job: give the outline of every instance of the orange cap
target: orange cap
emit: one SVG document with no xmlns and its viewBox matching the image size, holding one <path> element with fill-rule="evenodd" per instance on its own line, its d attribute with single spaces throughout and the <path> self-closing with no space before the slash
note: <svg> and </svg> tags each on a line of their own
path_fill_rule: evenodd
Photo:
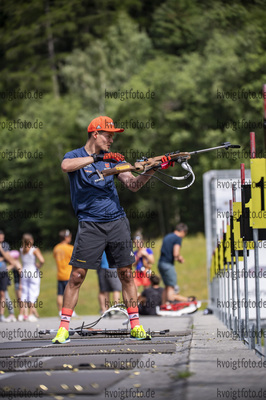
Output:
<svg viewBox="0 0 266 400">
<path fill-rule="evenodd" d="M 101 116 L 92 120 L 88 127 L 88 132 L 100 131 L 115 132 L 122 132 L 125 130 L 123 129 L 115 128 L 114 123 L 112 119 L 106 116 Z"/>
</svg>

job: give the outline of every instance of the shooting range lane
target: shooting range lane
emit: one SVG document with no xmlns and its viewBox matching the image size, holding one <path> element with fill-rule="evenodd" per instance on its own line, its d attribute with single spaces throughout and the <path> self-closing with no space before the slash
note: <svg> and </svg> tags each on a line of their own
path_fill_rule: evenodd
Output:
<svg viewBox="0 0 266 400">
<path fill-rule="evenodd" d="M 163 384 L 161 388 L 156 390 L 156 394 L 166 391 L 173 381 L 172 374 L 176 374 L 179 369 L 184 371 L 188 361 L 189 347 L 191 340 L 191 317 L 187 316 L 183 318 L 151 317 L 143 318 L 143 324 L 153 330 L 157 330 L 169 328 L 170 332 L 163 335 L 155 334 L 151 341 L 135 341 L 126 336 L 115 337 L 106 335 L 88 336 L 82 337 L 76 333 L 71 338 L 70 343 L 63 345 L 51 345 L 51 339 L 54 335 L 44 335 L 40 338 L 17 341 L 10 341 L 0 344 L 0 395 L 14 393 L 23 388 L 33 394 L 36 390 L 42 392 L 42 396 L 67 396 L 62 398 L 69 398 L 68 395 L 94 395 L 96 399 L 104 395 L 106 391 L 113 387 L 122 389 L 131 387 L 135 390 L 151 390 L 150 377 L 157 381 L 159 370 Z M 120 328 L 121 320 L 105 321 L 105 327 L 111 325 L 111 329 Z M 185 382 L 179 383 L 181 391 Z M 173 366 L 173 370 L 170 374 L 169 371 Z"/>
</svg>

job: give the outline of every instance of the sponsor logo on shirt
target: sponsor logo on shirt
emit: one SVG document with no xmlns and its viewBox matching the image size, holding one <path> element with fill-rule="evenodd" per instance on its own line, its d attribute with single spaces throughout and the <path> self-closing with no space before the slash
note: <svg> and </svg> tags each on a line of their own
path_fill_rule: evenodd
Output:
<svg viewBox="0 0 266 400">
<path fill-rule="evenodd" d="M 90 165 L 86 165 L 88 166 L 83 167 L 84 171 L 87 172 L 91 173 L 94 171 L 87 169 L 90 168 Z"/>
</svg>

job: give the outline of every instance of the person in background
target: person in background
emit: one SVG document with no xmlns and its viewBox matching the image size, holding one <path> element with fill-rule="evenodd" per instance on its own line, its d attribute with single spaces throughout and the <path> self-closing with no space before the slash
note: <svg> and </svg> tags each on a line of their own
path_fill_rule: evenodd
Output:
<svg viewBox="0 0 266 400">
<path fill-rule="evenodd" d="M 187 225 L 183 223 L 179 223 L 175 228 L 174 232 L 168 234 L 164 237 L 163 242 L 161 249 L 161 253 L 158 265 L 158 268 L 165 286 L 162 300 L 164 305 L 168 301 L 191 301 L 192 297 L 187 298 L 175 292 L 175 288 L 177 284 L 177 274 L 175 269 L 174 262 L 177 261 L 180 263 L 184 263 L 184 258 L 180 255 L 180 251 L 183 238 L 187 235 L 188 231 Z"/>
<path fill-rule="evenodd" d="M 15 293 L 19 304 L 21 295 L 20 290 L 20 274 L 16 267 L 15 267 L 11 265 L 7 267 L 9 271 L 10 269 L 9 277 L 9 281 L 8 285 L 11 286 L 12 278 L 14 279 Z M 7 322 L 15 322 L 16 320 L 14 313 L 14 310 L 8 291 L 6 291 L 6 300 L 9 305 L 8 307 L 9 315 L 6 319 L 7 319 Z M 20 255 L 19 251 L 15 250 L 11 250 L 10 249 L 9 254 L 13 259 L 18 260 L 20 256 Z"/>
<path fill-rule="evenodd" d="M 12 302 L 9 295 L 7 287 L 11 285 L 11 281 L 10 276 L 8 272 L 13 266 L 11 263 L 9 267 L 6 266 L 6 263 L 4 259 L 0 255 L 0 263 L 2 260 L 2 268 L 0 264 L 0 269 L 4 271 L 7 271 L 2 274 L 2 275 L 7 274 L 7 284 L 5 292 L 5 299 L 9 315 L 6 319 L 5 317 L 5 322 L 15 322 L 16 318 L 14 312 L 14 308 L 12 304 Z M 5 235 L 4 231 L 0 230 L 0 241 L 3 250 L 10 253 L 10 246 L 5 240 Z M 19 276 L 19 274 L 16 268 L 12 268 L 14 272 L 14 276 L 18 274 Z M 2 280 L 3 284 L 5 285 L 4 283 L 5 279 Z M 11 254 L 9 254 L 12 258 L 13 260 L 14 256 L 13 258 Z"/>
<path fill-rule="evenodd" d="M 72 255 L 73 249 L 73 245 L 70 244 L 72 239 L 72 235 L 69 229 L 64 229 L 59 232 L 60 243 L 55 246 L 53 250 L 53 255 L 55 259 L 57 267 L 57 304 L 59 316 L 61 316 L 62 307 L 63 303 L 63 297 L 66 285 L 67 285 L 71 273 L 72 267 L 69 263 Z"/>
<path fill-rule="evenodd" d="M 8 269 L 6 264 L 6 260 L 10 264 L 9 268 L 15 266 L 19 272 L 20 271 L 21 271 L 22 266 L 21 266 L 20 262 L 16 260 L 9 255 L 9 252 L 4 249 L 2 244 L 0 241 L 0 322 L 9 322 L 11 321 L 4 317 L 4 312 L 6 301 L 6 293 L 8 282 Z"/>
<path fill-rule="evenodd" d="M 162 305 L 162 294 L 164 289 L 163 288 L 159 286 L 160 282 L 160 277 L 156 275 L 154 275 L 150 277 L 150 279 L 151 287 L 145 289 L 141 294 L 138 299 L 139 303 L 139 313 L 142 315 L 156 315 L 156 307 Z"/>
<path fill-rule="evenodd" d="M 21 293 L 20 278 L 20 274 L 16 268 L 14 266 L 12 269 L 14 281 L 15 291 L 16 297 L 19 302 L 21 298 Z M 13 258 L 17 260 L 20 256 L 20 252 L 17 250 L 12 250 L 11 249 L 10 254 Z"/>
<path fill-rule="evenodd" d="M 139 232 L 135 234 L 134 243 L 136 249 L 134 252 L 136 262 L 132 265 L 136 267 L 134 281 L 138 289 L 140 286 L 146 287 L 150 286 L 150 279 L 149 279 L 151 272 L 152 265 L 154 262 L 154 257 L 152 249 L 148 248 L 144 246 L 143 236 Z"/>
<path fill-rule="evenodd" d="M 109 308 L 113 305 L 120 303 L 120 293 L 122 290 L 122 285 L 119 278 L 118 279 L 117 270 L 114 268 L 110 269 L 108 263 L 107 257 L 105 251 L 102 256 L 101 267 L 97 270 L 99 286 L 100 289 L 98 299 L 99 299 L 100 309 L 101 315 Z M 113 294 L 113 304 L 110 303 L 110 295 L 111 291 Z"/>
<path fill-rule="evenodd" d="M 39 248 L 34 247 L 34 240 L 32 235 L 28 233 L 25 233 L 22 238 L 22 246 L 20 250 L 20 254 L 23 268 L 21 274 L 21 286 L 22 290 L 21 297 L 21 304 L 20 313 L 18 317 L 18 321 L 24 321 L 35 322 L 38 320 L 34 314 L 34 304 L 37 300 L 40 292 L 40 276 L 39 271 L 44 263 L 44 259 L 42 254 Z M 29 308 L 29 316 L 27 312 Z"/>
</svg>

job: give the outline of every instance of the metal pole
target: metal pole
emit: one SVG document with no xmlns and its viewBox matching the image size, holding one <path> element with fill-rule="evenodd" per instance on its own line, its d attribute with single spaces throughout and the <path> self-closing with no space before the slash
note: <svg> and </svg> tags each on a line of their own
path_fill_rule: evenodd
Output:
<svg viewBox="0 0 266 400">
<path fill-rule="evenodd" d="M 231 263 L 227 262 L 227 268 L 228 276 L 227 280 L 228 288 L 228 322 L 227 326 L 230 330 L 231 328 L 231 311 L 230 307 L 231 309 L 230 302 L 230 270 L 229 268 L 230 264 Z"/>
<path fill-rule="evenodd" d="M 235 197 L 233 188 L 232 186 L 233 196 L 233 200 L 231 200 L 229 201 L 230 209 L 230 218 L 231 222 L 230 226 L 231 232 L 231 275 L 232 295 L 232 316 L 231 320 L 234 321 L 235 321 L 235 297 L 234 278 L 234 252 L 235 254 L 234 247 L 234 242 L 233 223 L 233 201 L 235 201 Z M 231 326 L 231 330 L 235 328 Z"/>
<path fill-rule="evenodd" d="M 243 241 L 243 251 L 244 269 L 244 290 L 245 296 L 244 294 L 245 300 L 245 330 L 244 335 L 247 335 L 248 331 L 249 323 L 249 317 L 248 298 L 248 277 L 247 258 L 247 242 L 245 241 Z"/>
<path fill-rule="evenodd" d="M 227 322 L 227 326 L 230 330 L 231 328 L 231 322 L 230 297 L 230 267 L 229 269 L 230 264 L 227 260 L 227 293 L 228 303 L 227 318 L 228 318 Z M 228 212 L 227 215 L 227 230 L 230 229 L 231 229 L 230 224 L 230 212 Z M 228 243 L 228 248 L 230 245 L 230 255 L 231 253 L 231 243 Z M 231 259 L 232 261 L 232 256 Z"/>
<path fill-rule="evenodd" d="M 255 266 L 255 290 L 256 310 L 256 329 L 257 343 L 259 351 L 261 351 L 261 329 L 260 310 L 259 304 L 260 300 L 260 292 L 259 271 L 259 259 L 258 244 L 259 246 L 258 237 L 258 229 L 253 229 L 254 250 Z"/>
<path fill-rule="evenodd" d="M 259 243 L 259 234 L 258 229 L 253 229 L 254 252 L 255 272 L 255 284 L 256 318 L 256 326 L 257 346 L 256 346 L 261 353 L 261 331 L 260 310 L 259 304 L 260 300 L 260 292 L 259 269 L 259 253 L 258 249 Z M 255 136 L 255 132 L 250 132 L 250 158 L 255 160 L 256 156 L 256 149 Z"/>
<path fill-rule="evenodd" d="M 223 322 L 226 326 L 227 325 L 226 312 L 226 276 L 225 278 L 226 271 L 225 262 L 225 258 L 224 256 L 223 263 L 223 267 L 222 282 L 224 291 L 223 292 L 223 305 L 224 303 L 223 310 Z M 223 249 L 223 254 L 225 257 L 225 237 L 226 239 L 225 230 L 225 226 L 224 221 L 222 221 L 223 237 L 223 244 L 224 248 Z"/>
<path fill-rule="evenodd" d="M 248 333 L 249 323 L 249 319 L 248 298 L 248 279 L 247 258 L 247 244 L 246 240 L 243 239 L 243 251 L 244 271 L 244 285 L 245 311 L 245 321 L 244 338 L 245 340 L 245 337 Z M 241 167 L 241 189 L 245 184 L 245 166 L 242 162 Z M 244 192 L 242 189 L 242 208 L 243 206 L 243 200 Z M 243 216 L 243 220 L 245 218 L 244 214 Z"/>
<path fill-rule="evenodd" d="M 224 305 L 223 310 L 224 318 L 224 322 L 227 326 L 227 321 L 226 304 L 226 298 L 227 300 L 226 291 L 226 269 L 224 264 L 223 280 L 224 284 L 224 303 L 223 303 Z"/>
<path fill-rule="evenodd" d="M 256 158 L 256 154 L 255 139 L 255 132 L 250 132 L 250 158 L 252 159 Z"/>
<path fill-rule="evenodd" d="M 235 251 L 236 265 L 236 277 L 237 295 L 237 302 L 238 318 L 237 332 L 238 334 L 240 330 L 241 314 L 240 297 L 240 282 L 239 265 L 238 250 Z"/>
</svg>

